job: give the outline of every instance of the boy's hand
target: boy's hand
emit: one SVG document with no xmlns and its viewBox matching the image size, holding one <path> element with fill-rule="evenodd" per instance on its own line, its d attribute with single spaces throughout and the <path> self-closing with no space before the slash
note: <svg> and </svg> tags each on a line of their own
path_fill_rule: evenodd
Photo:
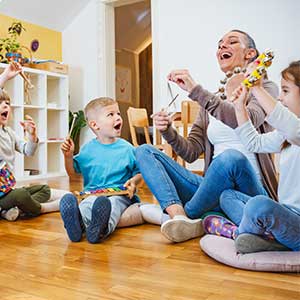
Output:
<svg viewBox="0 0 300 300">
<path fill-rule="evenodd" d="M 37 139 L 36 129 L 36 125 L 32 117 L 28 115 L 25 115 L 25 119 L 22 123 L 21 121 L 20 123 L 24 130 L 25 131 L 28 133 L 29 137 L 32 142 L 37 142 L 38 138 Z"/>
<path fill-rule="evenodd" d="M 167 77 L 167 79 L 171 81 L 176 83 L 179 87 L 186 91 L 190 93 L 197 84 L 193 79 L 190 74 L 188 70 L 182 69 L 184 70 L 175 70 L 170 73 Z"/>
<path fill-rule="evenodd" d="M 131 200 L 134 195 L 136 191 L 136 185 L 133 180 L 129 179 L 124 185 L 125 189 L 126 187 L 129 193 L 130 194 L 128 196 Z"/>
<path fill-rule="evenodd" d="M 75 146 L 73 140 L 70 138 L 68 138 L 62 143 L 61 148 L 61 149 L 65 157 L 70 157 L 74 158 L 73 157 Z"/>
<path fill-rule="evenodd" d="M 154 126 L 160 131 L 164 131 L 168 129 L 168 128 L 172 122 L 171 117 L 168 113 L 169 112 L 164 111 L 160 111 L 156 113 L 152 115 L 151 114 L 151 119 L 152 118 L 154 122 Z"/>
</svg>

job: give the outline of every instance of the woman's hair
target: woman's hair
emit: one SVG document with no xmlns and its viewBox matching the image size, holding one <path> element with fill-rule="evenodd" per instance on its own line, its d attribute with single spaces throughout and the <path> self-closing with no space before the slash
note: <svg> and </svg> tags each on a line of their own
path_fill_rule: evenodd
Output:
<svg viewBox="0 0 300 300">
<path fill-rule="evenodd" d="M 292 62 L 291 62 L 288 67 L 284 69 L 281 73 L 282 77 L 286 80 L 293 80 L 296 86 L 300 88 L 300 60 Z"/>
<path fill-rule="evenodd" d="M 254 61 L 259 55 L 259 52 L 257 48 L 256 49 L 256 45 L 254 39 L 247 33 L 243 31 L 236 29 L 230 31 L 233 32 L 237 32 L 242 34 L 246 37 L 247 43 L 248 48 L 251 48 L 255 50 L 256 52 L 256 53 L 255 57 L 251 58 L 249 62 L 250 63 Z"/>
</svg>

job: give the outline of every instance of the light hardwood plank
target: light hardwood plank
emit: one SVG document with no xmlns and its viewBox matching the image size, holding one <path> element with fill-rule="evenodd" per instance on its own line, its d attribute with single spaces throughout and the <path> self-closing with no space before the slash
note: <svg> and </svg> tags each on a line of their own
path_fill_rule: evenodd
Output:
<svg viewBox="0 0 300 300">
<path fill-rule="evenodd" d="M 33 219 L 21 220 L 14 222 L 0 221 L 0 239 L 1 243 L 0 260 L 0 299 L 7 300 L 69 300 L 85 299 L 90 300 L 102 299 L 107 300 L 151 300 L 156 299 L 169 300 L 227 300 L 300 300 L 300 279 L 299 274 L 281 274 L 238 270 L 218 263 L 203 253 L 199 246 L 199 238 L 184 243 L 172 244 L 161 235 L 159 226 L 146 224 L 129 228 L 118 229 L 104 243 L 93 245 L 84 240 L 79 243 L 71 243 L 66 234 L 59 213 L 51 213 Z M 67 177 L 40 181 L 35 183 L 48 183 L 51 187 L 75 190 L 81 190 L 81 180 L 77 178 L 70 181 Z M 139 193 L 143 201 L 155 203 L 155 199 L 144 184 Z"/>
</svg>

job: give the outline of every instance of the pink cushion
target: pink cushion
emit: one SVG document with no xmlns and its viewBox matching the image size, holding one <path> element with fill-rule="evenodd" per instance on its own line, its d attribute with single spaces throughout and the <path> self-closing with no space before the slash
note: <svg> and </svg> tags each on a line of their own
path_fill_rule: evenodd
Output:
<svg viewBox="0 0 300 300">
<path fill-rule="evenodd" d="M 220 262 L 233 267 L 242 269 L 259 271 L 282 272 L 300 272 L 300 252 L 286 251 L 276 251 L 260 252 L 248 254 L 238 254 L 235 248 L 234 241 L 230 239 L 213 235 L 205 235 L 200 241 L 200 246 L 204 252 L 214 259 Z"/>
</svg>

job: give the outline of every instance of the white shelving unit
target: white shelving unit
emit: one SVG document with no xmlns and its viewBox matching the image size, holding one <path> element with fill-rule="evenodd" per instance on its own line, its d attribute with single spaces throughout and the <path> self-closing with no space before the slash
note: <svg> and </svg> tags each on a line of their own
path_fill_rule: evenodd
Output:
<svg viewBox="0 0 300 300">
<path fill-rule="evenodd" d="M 68 133 L 68 99 L 69 87 L 68 76 L 66 75 L 28 68 L 24 68 L 24 72 L 30 79 L 35 89 L 29 90 L 30 98 L 26 96 L 25 89 L 25 84 L 22 77 L 18 76 L 6 83 L 5 88 L 11 99 L 11 108 L 12 112 L 9 124 L 20 137 L 24 139 L 24 133 L 20 123 L 28 113 L 35 121 L 38 128 L 39 146 L 33 157 L 26 157 L 20 154 L 17 154 L 14 172 L 17 180 L 25 180 L 58 176 L 65 175 L 63 156 L 59 147 Z M 4 69 L 7 64 L 0 64 L 0 74 Z"/>
</svg>

